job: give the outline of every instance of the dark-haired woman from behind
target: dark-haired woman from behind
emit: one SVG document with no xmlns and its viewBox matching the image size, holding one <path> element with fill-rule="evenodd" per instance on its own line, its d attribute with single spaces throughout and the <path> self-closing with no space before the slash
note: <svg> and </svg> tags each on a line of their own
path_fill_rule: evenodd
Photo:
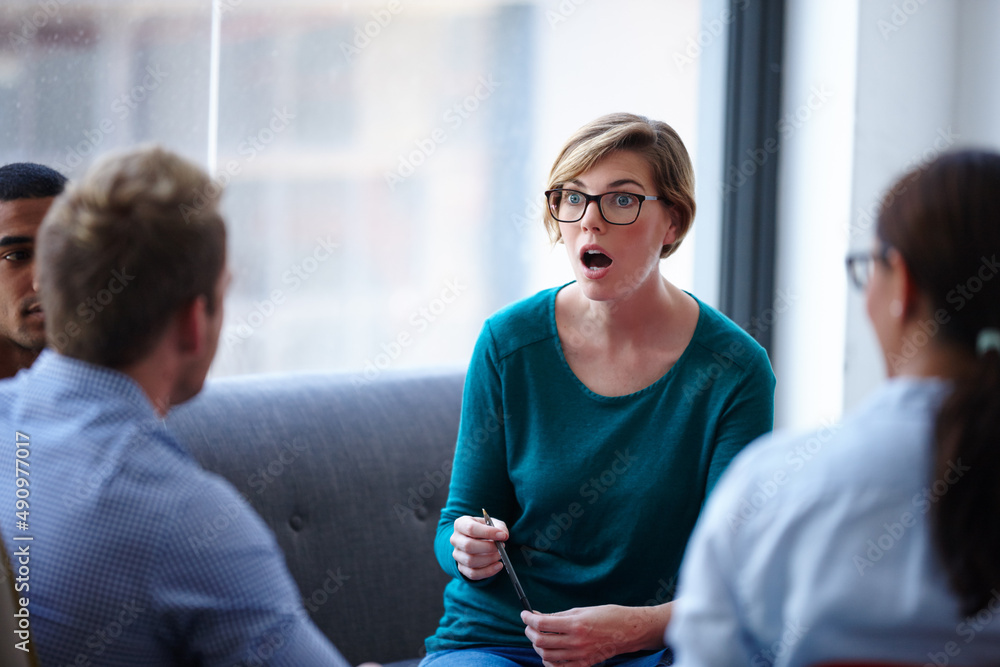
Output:
<svg viewBox="0 0 1000 667">
<path fill-rule="evenodd" d="M 885 358 L 889 379 L 832 433 L 800 434 L 777 433 L 761 438 L 736 459 L 710 499 L 684 556 L 678 603 L 667 635 L 679 665 L 811 665 L 839 661 L 966 665 L 998 664 L 1000 657 L 1000 274 L 1000 153 L 965 151 L 946 155 L 904 176 L 883 200 L 873 250 L 847 258 L 853 281 L 866 290 L 867 310 Z"/>
</svg>

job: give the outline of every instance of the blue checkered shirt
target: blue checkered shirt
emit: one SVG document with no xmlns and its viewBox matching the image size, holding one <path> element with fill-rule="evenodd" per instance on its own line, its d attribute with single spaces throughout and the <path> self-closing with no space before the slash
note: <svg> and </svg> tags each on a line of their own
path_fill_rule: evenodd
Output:
<svg viewBox="0 0 1000 667">
<path fill-rule="evenodd" d="M 168 430 L 139 386 L 126 375 L 45 351 L 32 368 L 0 383 L 0 529 L 13 565 L 18 595 L 26 600 L 31 640 L 45 667 L 196 665 L 347 666 L 343 658 L 308 618 L 273 535 L 242 497 L 223 479 L 202 469 Z M 191 529 L 208 524 L 215 528 L 210 539 Z M 17 515 L 19 492 L 23 511 Z M 18 488 L 17 477 L 29 481 Z"/>
</svg>

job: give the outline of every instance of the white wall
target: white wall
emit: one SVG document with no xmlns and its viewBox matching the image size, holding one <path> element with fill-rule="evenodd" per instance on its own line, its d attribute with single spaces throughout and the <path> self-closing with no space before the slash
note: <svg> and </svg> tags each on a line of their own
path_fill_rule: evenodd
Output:
<svg viewBox="0 0 1000 667">
<path fill-rule="evenodd" d="M 786 296 L 779 307 L 777 298 L 773 362 L 778 381 L 776 389 L 776 426 L 812 425 L 840 414 L 843 380 L 846 284 L 844 280 L 843 257 L 847 247 L 846 228 L 850 213 L 852 168 L 854 164 L 855 62 L 857 31 L 857 8 L 854 3 L 809 1 L 787 4 L 782 114 L 782 150 L 779 171 L 776 294 Z"/>
<path fill-rule="evenodd" d="M 726 99 L 726 72 L 728 39 L 706 39 L 705 35 L 726 35 L 733 16 L 728 0 L 701 0 L 701 24 L 703 32 L 699 34 L 698 65 L 700 69 L 698 88 L 698 122 L 697 151 L 693 158 L 697 175 L 695 200 L 697 204 L 695 223 L 685 243 L 694 240 L 693 292 L 703 301 L 715 307 L 719 305 L 721 266 L 720 258 L 722 218 L 722 200 L 720 184 L 724 182 L 724 154 Z"/>
<path fill-rule="evenodd" d="M 964 0 L 957 27 L 960 33 L 957 68 L 958 72 L 958 88 L 954 103 L 954 112 L 957 126 L 965 142 L 993 148 L 1000 148 L 1000 54 L 1000 0 Z"/>
<path fill-rule="evenodd" d="M 906 13 L 898 2 L 863 0 L 859 12 L 858 104 L 851 223 L 851 244 L 856 250 L 871 247 L 878 204 L 883 193 L 899 175 L 913 166 L 956 145 L 955 109 L 959 35 L 957 19 L 962 3 L 946 2 L 913 2 L 912 13 Z M 848 409 L 862 400 L 884 377 L 884 365 L 865 313 L 863 295 L 853 289 L 848 303 L 847 342 L 845 353 L 844 406 Z"/>
<path fill-rule="evenodd" d="M 971 145 L 1000 148 L 1000 96 L 996 76 L 1000 66 L 1000 0 L 855 0 L 833 3 L 816 0 L 790 1 L 786 31 L 784 107 L 787 114 L 803 103 L 808 86 L 828 84 L 830 100 L 783 143 L 779 197 L 778 286 L 799 298 L 777 321 L 775 330 L 776 426 L 809 426 L 853 408 L 884 378 L 884 365 L 865 316 L 862 296 L 849 289 L 842 260 L 847 250 L 870 247 L 880 194 L 905 170 L 948 149 Z"/>
</svg>

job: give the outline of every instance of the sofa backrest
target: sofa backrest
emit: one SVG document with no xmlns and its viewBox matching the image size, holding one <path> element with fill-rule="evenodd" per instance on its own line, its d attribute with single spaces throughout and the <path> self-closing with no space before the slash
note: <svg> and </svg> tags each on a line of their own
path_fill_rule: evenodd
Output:
<svg viewBox="0 0 1000 667">
<path fill-rule="evenodd" d="M 204 467 L 227 478 L 272 528 L 312 619 L 353 665 L 365 661 L 390 662 L 423 656 L 423 639 L 434 631 L 443 612 L 442 594 L 447 580 L 432 551 L 440 511 L 446 499 L 457 431 L 464 375 L 458 371 L 387 372 L 371 383 L 347 374 L 295 374 L 248 376 L 209 381 L 200 395 L 172 412 L 167 423 Z M 211 539 L 214 526 L 195 527 L 195 536 Z"/>
</svg>

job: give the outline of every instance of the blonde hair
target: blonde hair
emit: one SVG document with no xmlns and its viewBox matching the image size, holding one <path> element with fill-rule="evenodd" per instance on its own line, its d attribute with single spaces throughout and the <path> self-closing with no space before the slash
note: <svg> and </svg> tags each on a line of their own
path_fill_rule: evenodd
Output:
<svg viewBox="0 0 1000 667">
<path fill-rule="evenodd" d="M 152 349 L 176 311 L 199 296 L 205 296 L 209 313 L 216 309 L 216 285 L 225 265 L 226 229 L 217 207 L 223 190 L 196 165 L 160 147 L 147 145 L 127 152 L 109 155 L 96 162 L 79 182 L 73 184 L 55 200 L 39 231 L 36 267 L 48 343 L 61 354 L 118 370 L 142 358 Z"/>
<path fill-rule="evenodd" d="M 689 230 L 695 215 L 694 176 L 691 160 L 681 139 L 674 129 L 664 122 L 651 120 L 643 116 L 627 113 L 613 113 L 598 118 L 579 129 L 566 143 L 554 163 L 550 173 L 547 189 L 558 188 L 587 171 L 603 158 L 616 151 L 630 151 L 645 158 L 651 169 L 657 196 L 665 197 L 675 212 L 677 236 L 675 243 L 662 247 L 661 258 L 667 257 L 677 249 Z M 544 224 L 553 244 L 562 241 L 560 223 L 554 219 L 546 206 Z"/>
</svg>

